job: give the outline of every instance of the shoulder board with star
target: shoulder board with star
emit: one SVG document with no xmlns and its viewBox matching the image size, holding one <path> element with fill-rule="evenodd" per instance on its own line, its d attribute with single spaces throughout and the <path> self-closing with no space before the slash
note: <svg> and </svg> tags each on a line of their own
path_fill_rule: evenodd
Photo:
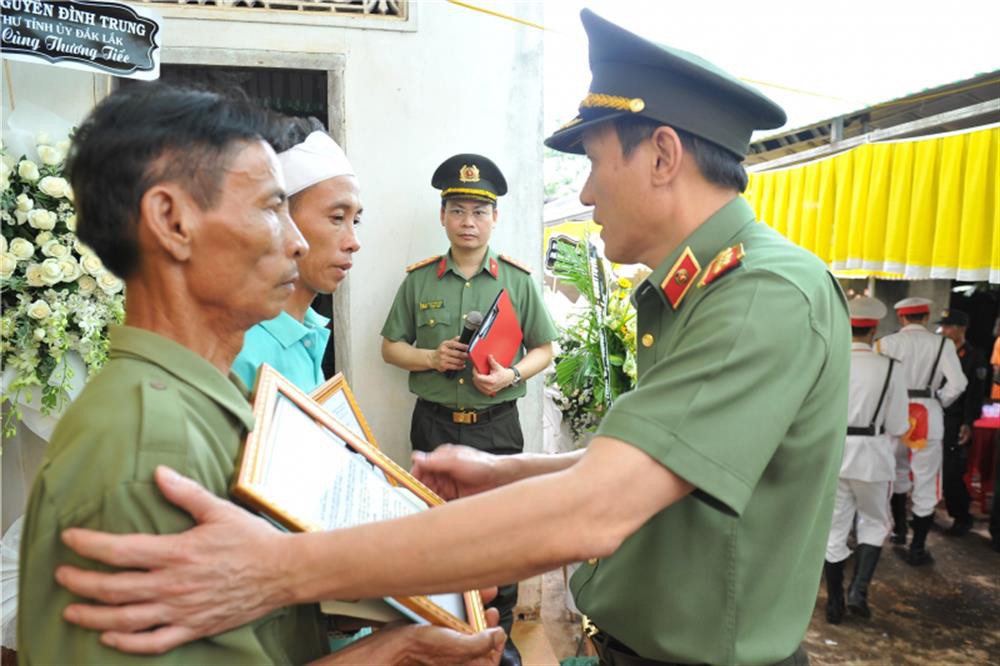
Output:
<svg viewBox="0 0 1000 666">
<path fill-rule="evenodd" d="M 433 263 L 439 259 L 440 259 L 441 255 L 436 255 L 409 265 L 404 269 L 408 273 Z"/>
<path fill-rule="evenodd" d="M 732 270 L 739 266 L 746 254 L 742 243 L 738 243 L 730 247 L 724 249 L 712 260 L 701 279 L 698 286 L 702 287 L 706 286 Z"/>
<path fill-rule="evenodd" d="M 532 268 L 525 264 L 507 255 L 501 254 L 499 258 L 509 264 L 529 274 L 532 273 Z"/>
</svg>

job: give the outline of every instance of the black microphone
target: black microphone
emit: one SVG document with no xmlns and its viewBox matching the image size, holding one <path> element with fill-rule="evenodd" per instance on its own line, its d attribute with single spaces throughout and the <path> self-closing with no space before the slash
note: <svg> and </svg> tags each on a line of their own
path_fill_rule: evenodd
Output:
<svg viewBox="0 0 1000 666">
<path fill-rule="evenodd" d="M 463 330 L 459 339 L 459 343 L 467 345 L 481 326 L 483 322 L 483 315 L 478 311 L 470 311 L 467 315 L 464 324 Z M 453 379 L 458 370 L 448 370 L 445 374 L 449 379 Z"/>
</svg>

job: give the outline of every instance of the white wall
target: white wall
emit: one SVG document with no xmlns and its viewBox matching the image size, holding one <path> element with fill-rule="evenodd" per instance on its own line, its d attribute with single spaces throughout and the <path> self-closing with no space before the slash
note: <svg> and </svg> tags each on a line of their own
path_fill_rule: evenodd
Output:
<svg viewBox="0 0 1000 666">
<path fill-rule="evenodd" d="M 431 173 L 444 158 L 461 151 L 487 154 L 503 169 L 511 191 L 500 203 L 500 222 L 494 236 L 493 246 L 534 266 L 540 277 L 542 225 L 542 38 L 539 30 L 442 2 L 412 2 L 416 31 L 375 30 L 316 25 L 283 25 L 176 18 L 176 10 L 165 21 L 163 48 L 208 48 L 231 53 L 246 50 L 306 54 L 341 54 L 345 56 L 346 147 L 362 183 L 365 212 L 360 237 L 362 247 L 348 281 L 350 310 L 350 382 L 381 446 L 398 462 L 409 460 L 408 429 L 413 400 L 406 387 L 406 373 L 381 362 L 379 332 L 407 264 L 447 250 L 447 240 L 438 221 L 439 195 L 430 185 Z M 77 122 L 106 88 L 105 77 L 12 61 L 10 69 L 16 97 L 58 110 Z M 537 379 L 529 383 L 529 396 L 520 403 L 527 449 L 541 451 L 541 388 Z M 496 0 L 489 8 L 540 23 L 542 4 Z M 245 64 L 267 66 L 260 58 Z"/>
</svg>

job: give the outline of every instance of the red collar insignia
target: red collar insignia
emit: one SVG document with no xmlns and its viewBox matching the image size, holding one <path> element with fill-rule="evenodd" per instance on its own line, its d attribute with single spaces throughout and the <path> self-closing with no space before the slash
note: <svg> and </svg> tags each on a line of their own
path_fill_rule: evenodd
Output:
<svg viewBox="0 0 1000 666">
<path fill-rule="evenodd" d="M 672 308 L 676 310 L 695 280 L 701 268 L 692 250 L 687 247 L 663 280 L 660 286 Z"/>
</svg>

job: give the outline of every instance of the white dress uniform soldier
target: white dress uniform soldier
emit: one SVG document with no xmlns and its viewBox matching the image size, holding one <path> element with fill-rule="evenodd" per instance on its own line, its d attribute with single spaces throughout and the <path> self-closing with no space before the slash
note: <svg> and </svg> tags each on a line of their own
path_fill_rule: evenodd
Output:
<svg viewBox="0 0 1000 666">
<path fill-rule="evenodd" d="M 894 525 L 892 542 L 901 545 L 906 543 L 906 494 L 912 490 L 913 537 L 904 559 L 913 566 L 931 563 L 933 559 L 925 547 L 926 537 L 932 523 L 934 510 L 940 498 L 939 477 L 942 465 L 943 408 L 955 401 L 965 390 L 967 383 L 953 341 L 930 332 L 926 327 L 932 302 L 925 298 L 908 298 L 897 302 L 894 306 L 902 326 L 901 330 L 878 341 L 875 349 L 901 362 L 910 400 L 909 407 L 910 431 L 898 440 L 896 448 L 896 476 L 891 503 Z"/>
<path fill-rule="evenodd" d="M 826 617 L 831 624 L 840 624 L 845 611 L 843 576 L 846 560 L 851 552 L 847 545 L 848 536 L 857 513 L 857 543 L 854 576 L 847 595 L 847 608 L 866 619 L 871 614 L 867 601 L 867 592 L 881 552 L 881 547 L 890 529 L 889 500 L 895 465 L 893 436 L 901 436 L 909 430 L 907 392 L 901 364 L 872 350 L 872 340 L 878 323 L 886 314 L 886 306 L 877 299 L 864 297 L 849 302 L 853 340 L 851 360 L 847 434 L 835 501 L 832 526 L 828 540 L 824 570 L 828 594 Z"/>
</svg>

